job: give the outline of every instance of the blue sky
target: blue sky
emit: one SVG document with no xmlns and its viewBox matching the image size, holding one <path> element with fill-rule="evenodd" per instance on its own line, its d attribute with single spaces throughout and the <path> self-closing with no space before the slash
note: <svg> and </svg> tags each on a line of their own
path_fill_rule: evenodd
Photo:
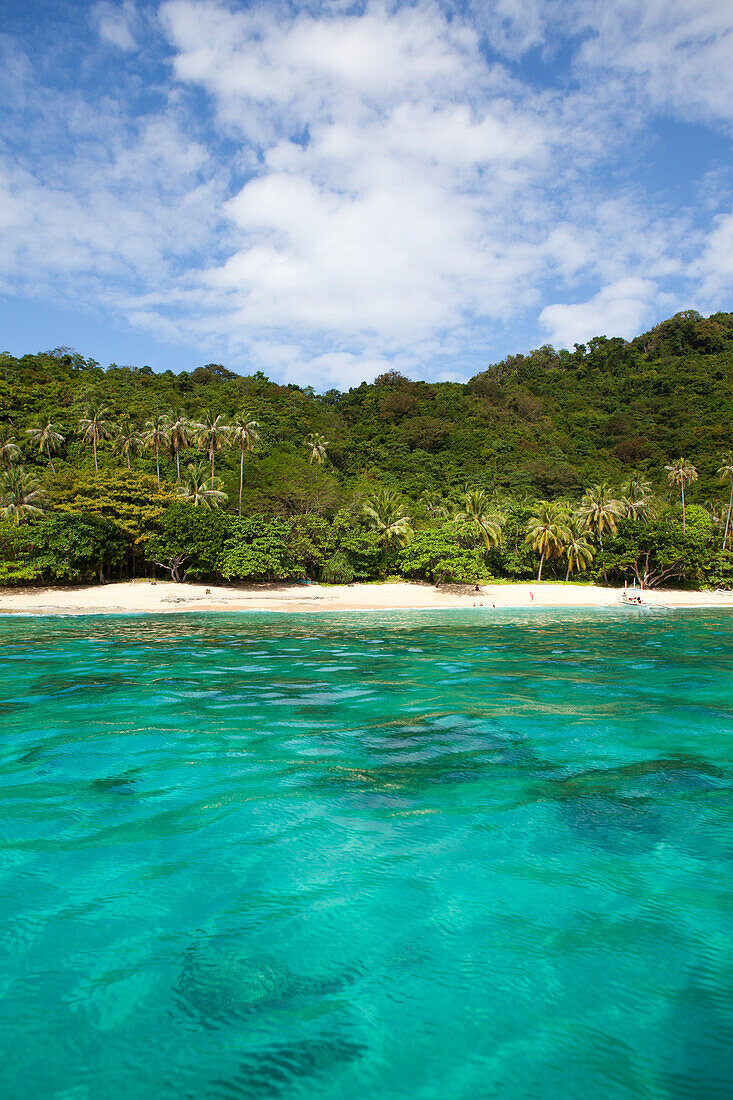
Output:
<svg viewBox="0 0 733 1100">
<path fill-rule="evenodd" d="M 66 344 L 98 360 L 182 371 L 210 361 L 320 388 L 347 388 L 390 368 L 428 379 L 465 378 L 507 354 L 548 343 L 570 347 L 597 334 L 631 336 L 680 309 L 733 309 L 733 5 L 725 0 L 484 0 L 475 2 L 245 4 L 232 0 L 5 0 L 0 38 L 0 347 L 17 354 Z"/>
</svg>

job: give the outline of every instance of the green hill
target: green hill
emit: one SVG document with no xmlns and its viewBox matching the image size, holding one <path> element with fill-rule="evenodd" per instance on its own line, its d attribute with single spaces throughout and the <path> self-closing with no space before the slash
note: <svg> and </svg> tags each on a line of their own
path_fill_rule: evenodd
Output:
<svg viewBox="0 0 733 1100">
<path fill-rule="evenodd" d="M 491 365 L 464 384 L 416 382 L 392 372 L 344 393 L 273 384 L 262 373 L 240 376 L 215 363 L 178 375 L 113 364 L 106 368 L 68 349 L 20 357 L 0 356 L 0 430 L 22 453 L 4 463 L 38 479 L 44 519 L 28 511 L 19 527 L 29 531 L 57 516 L 106 516 L 125 545 L 121 556 L 108 555 L 107 570 L 111 576 L 145 567 L 147 541 L 161 534 L 161 518 L 178 498 L 176 457 L 166 438 L 159 439 L 160 493 L 153 444 L 126 458 L 115 439 L 124 424 L 143 433 L 146 422 L 158 416 L 201 422 L 207 414 L 228 426 L 241 413 L 259 425 L 256 448 L 242 455 L 230 438 L 215 456 L 215 474 L 228 498 L 221 515 L 238 513 L 242 470 L 242 517 L 267 517 L 303 527 L 318 521 L 333 532 L 335 524 L 367 538 L 362 505 L 378 487 L 398 493 L 415 530 L 442 522 L 441 507 L 453 513 L 465 488 L 485 490 L 507 533 L 515 516 L 537 499 L 579 501 L 588 487 L 605 481 L 616 487 L 630 480 L 647 481 L 661 503 L 676 503 L 678 496 L 663 467 L 681 455 L 694 464 L 699 478 L 687 486 L 688 503 L 705 505 L 713 533 L 725 519 L 729 485 L 717 473 L 733 442 L 733 313 L 719 313 L 707 318 L 688 310 L 630 341 L 599 337 L 569 353 L 547 346 Z M 36 448 L 29 429 L 50 419 L 64 441 L 51 456 Z M 104 429 L 97 442 L 97 473 L 92 447 L 80 424 L 91 406 L 103 406 Z M 341 554 L 338 538 L 293 569 L 319 574 L 326 553 Z M 208 458 L 192 436 L 177 456 L 183 470 Z M 313 464 L 306 441 L 313 432 L 327 441 L 325 462 Z M 394 538 L 380 567 L 400 569 Z M 486 557 L 486 569 L 518 575 L 496 558 Z M 374 561 L 369 568 L 344 552 L 357 574 L 378 570 Z M 522 558 L 520 531 L 516 520 L 515 556 Z M 215 563 L 200 575 L 223 575 Z"/>
</svg>

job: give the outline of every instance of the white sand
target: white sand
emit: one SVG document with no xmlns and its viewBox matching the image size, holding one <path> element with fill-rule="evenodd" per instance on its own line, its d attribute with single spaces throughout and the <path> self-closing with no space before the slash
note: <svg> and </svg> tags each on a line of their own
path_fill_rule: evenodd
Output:
<svg viewBox="0 0 733 1100">
<path fill-rule="evenodd" d="M 179 584 L 163 581 L 133 581 L 86 587 L 0 590 L 0 613 L 77 614 L 202 611 L 311 611 L 431 608 L 469 608 L 480 604 L 488 608 L 606 607 L 620 605 L 621 590 L 588 585 L 568 585 L 553 583 L 523 583 L 483 586 L 480 591 L 436 588 L 424 583 L 353 584 L 348 586 L 295 585 L 265 585 L 221 587 L 201 584 Z M 733 609 L 733 593 L 662 591 L 653 590 L 642 594 L 645 606 L 684 608 L 704 607 Z"/>
</svg>

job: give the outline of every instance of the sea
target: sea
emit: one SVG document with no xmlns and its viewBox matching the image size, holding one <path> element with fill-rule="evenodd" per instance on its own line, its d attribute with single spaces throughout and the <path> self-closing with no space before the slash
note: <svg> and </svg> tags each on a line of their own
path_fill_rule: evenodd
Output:
<svg viewBox="0 0 733 1100">
<path fill-rule="evenodd" d="M 280 614 L 249 613 L 0 618 L 0 1094 L 4 1100 L 361 1100 L 731 1100 L 733 1085 L 733 613 L 637 609 L 496 611 L 485 607 L 464 610 Z"/>
</svg>

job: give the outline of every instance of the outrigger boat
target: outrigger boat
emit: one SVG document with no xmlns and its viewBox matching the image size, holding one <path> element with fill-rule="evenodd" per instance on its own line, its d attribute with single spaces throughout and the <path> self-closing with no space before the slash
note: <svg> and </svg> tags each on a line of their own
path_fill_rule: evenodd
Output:
<svg viewBox="0 0 733 1100">
<path fill-rule="evenodd" d="M 643 602 L 641 594 L 636 591 L 635 579 L 634 578 L 632 594 L 628 592 L 627 584 L 625 583 L 624 589 L 620 597 L 620 602 L 623 604 L 641 605 Z"/>
</svg>

